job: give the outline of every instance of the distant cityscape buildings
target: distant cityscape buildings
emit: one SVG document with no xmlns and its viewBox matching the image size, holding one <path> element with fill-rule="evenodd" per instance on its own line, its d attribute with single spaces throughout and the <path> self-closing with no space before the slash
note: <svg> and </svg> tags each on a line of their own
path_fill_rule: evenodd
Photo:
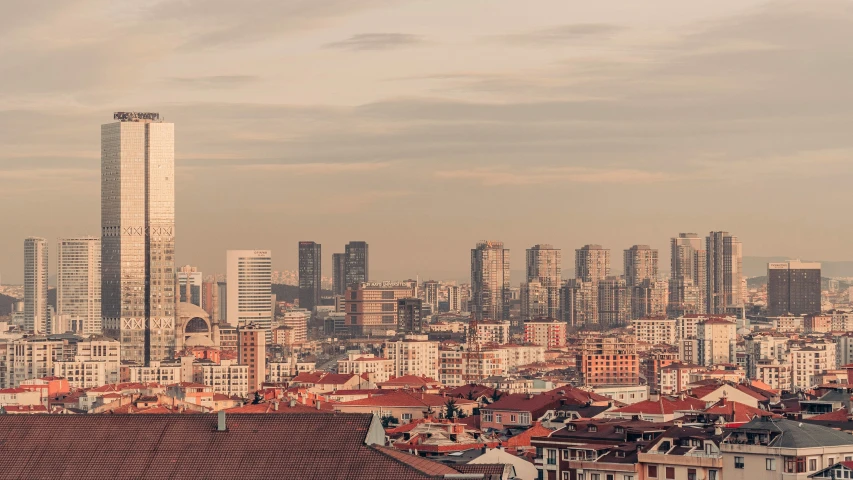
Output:
<svg viewBox="0 0 853 480">
<path fill-rule="evenodd" d="M 322 252 L 320 244 L 310 241 L 300 241 L 298 247 L 298 259 L 299 289 L 298 297 L 300 307 L 309 310 L 313 310 L 320 302 L 322 283 Z"/>
<path fill-rule="evenodd" d="M 510 251 L 504 248 L 503 243 L 498 241 L 485 241 L 477 244 L 475 248 L 471 250 L 471 282 L 472 294 L 468 305 L 475 320 L 509 320 L 510 288 Z"/>
<path fill-rule="evenodd" d="M 267 340 L 271 340 L 271 330 L 273 319 L 272 292 L 271 287 L 272 255 L 270 250 L 228 250 L 226 256 L 227 284 L 226 288 L 227 296 L 226 306 L 227 310 L 226 319 L 229 324 L 238 327 L 243 327 L 253 324 L 256 328 L 266 332 Z"/>
<path fill-rule="evenodd" d="M 32 237 L 26 239 L 24 243 L 24 327 L 28 332 L 47 334 L 50 326 L 50 314 L 48 304 L 48 246 L 46 240 L 42 238 Z"/>
</svg>

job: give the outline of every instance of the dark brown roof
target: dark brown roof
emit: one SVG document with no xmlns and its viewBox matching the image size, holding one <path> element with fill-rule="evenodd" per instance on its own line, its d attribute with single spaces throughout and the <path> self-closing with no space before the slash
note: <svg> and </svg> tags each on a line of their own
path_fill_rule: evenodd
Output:
<svg viewBox="0 0 853 480">
<path fill-rule="evenodd" d="M 432 476 L 364 444 L 373 423 L 371 414 L 338 414 L 332 415 L 293 414 L 289 415 L 227 415 L 227 432 L 216 432 L 217 415 L 0 415 L 0 479 L 48 478 L 59 479 L 95 478 L 126 479 L 168 478 L 177 479 L 212 478 L 251 479 L 280 477 L 283 471 L 302 479 L 341 479 L 354 480 L 384 478 L 405 480 L 426 479 Z"/>
</svg>

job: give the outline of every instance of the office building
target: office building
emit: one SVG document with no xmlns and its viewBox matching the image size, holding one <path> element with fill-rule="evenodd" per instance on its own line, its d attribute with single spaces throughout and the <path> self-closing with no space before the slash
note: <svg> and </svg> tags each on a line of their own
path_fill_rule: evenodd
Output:
<svg viewBox="0 0 853 480">
<path fill-rule="evenodd" d="M 346 291 L 346 280 L 345 282 L 346 274 L 346 255 L 342 253 L 336 253 L 332 255 L 333 263 L 333 295 L 344 295 Z"/>
<path fill-rule="evenodd" d="M 90 237 L 81 238 L 64 238 L 58 240 L 57 257 L 57 315 L 65 317 L 71 331 L 80 332 L 86 335 L 102 335 L 101 304 L 101 239 Z"/>
<path fill-rule="evenodd" d="M 560 318 L 560 289 L 562 285 L 562 263 L 561 250 L 547 244 L 540 244 L 526 250 L 526 282 L 538 282 L 544 290 L 546 297 L 546 309 L 544 316 L 552 318 Z"/>
<path fill-rule="evenodd" d="M 471 250 L 471 266 L 472 292 L 469 301 L 469 307 L 474 319 L 479 320 L 509 320 L 510 288 L 510 251 L 503 247 L 503 243 L 498 241 L 485 241 L 477 244 L 476 248 Z"/>
<path fill-rule="evenodd" d="M 266 378 L 266 336 L 267 330 L 256 324 L 251 323 L 238 328 L 238 360 L 240 365 L 248 366 L 248 388 L 250 394 L 260 390 L 262 384 Z"/>
<path fill-rule="evenodd" d="M 706 240 L 707 262 L 707 292 L 706 297 L 708 314 L 725 314 L 728 307 L 739 307 L 743 305 L 742 292 L 742 244 L 738 239 L 727 232 L 720 231 L 710 233 Z"/>
<path fill-rule="evenodd" d="M 203 282 L 203 274 L 194 267 L 188 265 L 179 268 L 177 275 L 178 291 L 179 302 L 186 303 L 190 303 L 204 309 L 205 307 L 203 300 L 202 290 Z"/>
<path fill-rule="evenodd" d="M 157 113 L 120 112 L 113 115 L 116 122 L 101 126 L 101 223 L 102 307 L 103 327 L 106 335 L 120 341 L 122 361 L 137 365 L 174 356 L 176 295 L 175 288 L 175 240 L 174 125 L 160 121 Z"/>
<path fill-rule="evenodd" d="M 227 282 L 220 282 L 216 282 L 217 299 L 218 303 L 217 308 L 218 317 L 214 317 L 214 319 L 222 323 L 229 323 L 227 317 Z"/>
<path fill-rule="evenodd" d="M 423 313 L 423 300 L 416 298 L 402 298 L 397 301 L 397 333 L 426 333 L 426 326 Z"/>
<path fill-rule="evenodd" d="M 291 330 L 292 337 L 288 342 L 290 345 L 306 343 L 308 339 L 308 323 L 311 317 L 311 311 L 301 308 L 296 309 L 289 309 L 283 313 L 280 323 L 283 326 Z"/>
<path fill-rule="evenodd" d="M 313 311 L 316 306 L 320 305 L 322 276 L 321 251 L 321 245 L 311 241 L 301 241 L 298 246 L 299 306 L 309 311 Z"/>
<path fill-rule="evenodd" d="M 671 238 L 671 275 L 669 283 L 669 301 L 668 311 L 669 315 L 675 317 L 692 314 L 704 314 L 707 310 L 707 254 L 704 240 L 695 233 L 680 233 L 677 237 Z"/>
<path fill-rule="evenodd" d="M 397 314 L 398 300 L 406 298 L 413 298 L 417 289 L 416 282 L 410 281 L 402 282 L 362 282 L 355 288 L 349 287 L 346 293 L 344 306 L 347 318 L 347 325 L 353 335 L 383 334 L 389 331 L 396 331 L 398 327 L 398 318 Z"/>
<path fill-rule="evenodd" d="M 47 298 L 48 286 L 48 244 L 44 238 L 31 237 L 26 239 L 24 243 L 24 327 L 27 332 L 38 334 L 44 334 L 49 333 L 50 323 L 50 316 Z"/>
<path fill-rule="evenodd" d="M 234 326 L 241 327 L 251 324 L 265 331 L 267 335 L 266 339 L 271 341 L 271 329 L 273 317 L 273 309 L 271 304 L 272 262 L 270 250 L 228 250 L 226 262 L 227 276 L 227 322 Z"/>
<path fill-rule="evenodd" d="M 807 263 L 794 260 L 795 261 L 768 263 L 768 298 L 767 307 L 769 316 L 798 315 L 821 313 L 821 263 Z"/>
<path fill-rule="evenodd" d="M 345 247 L 344 272 L 345 288 L 357 287 L 360 283 L 369 282 L 369 266 L 368 243 L 361 241 L 351 241 Z"/>
</svg>

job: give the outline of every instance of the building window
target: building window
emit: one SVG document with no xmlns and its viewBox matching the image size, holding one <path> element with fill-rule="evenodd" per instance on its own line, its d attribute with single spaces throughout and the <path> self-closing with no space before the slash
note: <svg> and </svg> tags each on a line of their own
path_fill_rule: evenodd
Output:
<svg viewBox="0 0 853 480">
<path fill-rule="evenodd" d="M 483 414 L 483 421 L 487 422 L 491 422 L 493 419 L 493 415 L 492 411 L 484 411 Z"/>
<path fill-rule="evenodd" d="M 708 480 L 718 480 L 718 471 L 716 470 L 709 470 L 708 473 Z"/>
<path fill-rule="evenodd" d="M 744 457 L 740 456 L 735 456 L 734 459 L 734 467 L 737 469 L 744 469 Z"/>
<path fill-rule="evenodd" d="M 648 474 L 648 477 L 653 478 L 657 478 L 658 475 L 657 470 L 657 466 L 655 465 L 649 465 L 647 470 Z"/>
<path fill-rule="evenodd" d="M 612 474 L 606 474 L 606 480 L 614 480 L 614 475 Z"/>
<path fill-rule="evenodd" d="M 632 475 L 624 475 L 623 478 L 623 480 L 634 480 L 634 476 Z"/>
<path fill-rule="evenodd" d="M 813 471 L 817 470 L 817 459 L 809 459 L 809 471 Z"/>
<path fill-rule="evenodd" d="M 578 473 L 577 476 L 577 480 L 584 480 L 584 474 L 582 473 Z"/>
<path fill-rule="evenodd" d="M 502 423 L 502 414 L 495 414 L 495 422 L 498 423 Z"/>
<path fill-rule="evenodd" d="M 771 471 L 775 471 L 775 458 L 766 458 L 766 470 Z"/>
<path fill-rule="evenodd" d="M 556 465 L 557 461 L 557 450 L 553 449 L 548 449 L 547 452 L 547 464 L 550 465 Z"/>
<path fill-rule="evenodd" d="M 688 469 L 687 478 L 687 480 L 696 480 L 696 470 L 694 469 Z"/>
<path fill-rule="evenodd" d="M 667 467 L 665 468 L 666 478 L 668 480 L 674 480 L 675 478 L 675 471 L 674 467 Z"/>
<path fill-rule="evenodd" d="M 590 480 L 600 480 L 600 474 L 596 473 L 594 473 L 590 475 Z"/>
<path fill-rule="evenodd" d="M 569 472 L 562 472 L 562 479 L 564 480 L 568 480 L 570 479 L 569 474 Z"/>
<path fill-rule="evenodd" d="M 562 459 L 565 460 L 569 460 L 569 451 L 570 450 L 566 449 L 562 451 Z"/>
</svg>

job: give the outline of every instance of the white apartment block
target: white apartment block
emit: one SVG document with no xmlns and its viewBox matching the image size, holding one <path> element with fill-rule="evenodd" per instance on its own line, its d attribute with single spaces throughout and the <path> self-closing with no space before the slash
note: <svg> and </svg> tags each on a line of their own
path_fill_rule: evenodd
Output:
<svg viewBox="0 0 853 480">
<path fill-rule="evenodd" d="M 646 343 L 654 345 L 662 344 L 671 345 L 675 345 L 677 337 L 676 319 L 654 318 L 646 318 L 642 319 L 636 319 L 631 321 L 634 329 L 634 333 L 638 343 Z"/>
<path fill-rule="evenodd" d="M 838 368 L 853 363 L 853 333 L 847 333 L 835 337 L 836 345 L 836 368 Z"/>
<path fill-rule="evenodd" d="M 546 321 L 532 321 L 524 322 L 524 343 L 529 344 L 543 346 L 550 349 L 566 347 L 567 325 L 565 322 L 555 320 L 551 321 Z"/>
<path fill-rule="evenodd" d="M 285 312 L 280 320 L 280 325 L 292 328 L 293 330 L 293 344 L 302 344 L 308 341 L 308 322 L 311 317 L 311 312 L 305 309 L 292 309 Z"/>
<path fill-rule="evenodd" d="M 438 380 L 446 386 L 453 387 L 469 384 L 491 376 L 500 375 L 505 375 L 522 366 L 537 362 L 544 362 L 546 347 L 535 345 L 508 345 L 503 347 L 482 349 L 472 352 L 466 351 L 466 345 L 439 350 L 439 375 Z"/>
<path fill-rule="evenodd" d="M 793 389 L 806 389 L 810 388 L 818 383 L 817 376 L 826 370 L 835 368 L 836 364 L 835 354 L 836 354 L 835 344 L 831 342 L 822 342 L 809 344 L 805 346 L 792 346 L 790 350 L 790 359 L 792 382 Z"/>
<path fill-rule="evenodd" d="M 853 313 L 849 312 L 836 312 L 834 311 L 830 313 L 831 317 L 831 330 L 834 332 L 846 332 L 853 331 Z"/>
<path fill-rule="evenodd" d="M 373 382 L 384 382 L 389 380 L 394 372 L 394 361 L 371 354 L 355 353 L 349 353 L 347 359 L 338 361 L 337 373 L 342 374 L 354 374 L 358 375 L 367 374 L 373 375 Z"/>
<path fill-rule="evenodd" d="M 760 381 L 768 385 L 772 388 L 778 390 L 787 390 L 791 388 L 792 382 L 792 366 L 787 362 L 781 362 L 775 360 L 759 360 L 755 366 L 755 373 L 750 378 Z"/>
<path fill-rule="evenodd" d="M 486 321 L 477 323 L 477 334 L 476 341 L 481 344 L 488 343 L 495 343 L 500 345 L 509 343 L 510 335 L 510 321 Z"/>
<path fill-rule="evenodd" d="M 698 325 L 702 321 L 704 321 L 707 317 L 695 315 L 689 315 L 676 318 L 676 339 L 679 340 L 691 338 L 696 338 Z"/>
<path fill-rule="evenodd" d="M 385 341 L 383 348 L 384 357 L 393 362 L 393 376 L 413 375 L 438 379 L 439 359 L 438 347 L 439 341 L 429 341 L 427 335 L 408 335 L 401 339 Z"/>
<path fill-rule="evenodd" d="M 194 382 L 203 384 L 212 388 L 214 394 L 221 394 L 229 396 L 237 396 L 243 398 L 247 397 L 249 393 L 248 376 L 249 365 L 239 365 L 236 361 L 230 360 L 221 360 L 219 364 L 203 364 L 194 366 Z"/>
<path fill-rule="evenodd" d="M 700 365 L 707 366 L 730 363 L 735 363 L 736 359 L 736 346 L 737 344 L 736 323 L 716 318 L 712 318 L 698 324 L 697 329 L 697 336 L 698 356 L 697 360 Z"/>
<path fill-rule="evenodd" d="M 781 316 L 779 317 L 770 317 L 771 322 L 773 329 L 780 333 L 802 333 L 804 330 L 804 316 Z"/>
<path fill-rule="evenodd" d="M 63 341 L 53 340 L 48 340 L 44 337 L 35 336 L 12 341 L 7 346 L 5 360 L 0 359 L 0 367 L 5 373 L 5 384 L 0 386 L 0 388 L 18 387 L 22 381 L 54 375 L 54 363 L 63 360 L 66 352 L 66 346 Z"/>
<path fill-rule="evenodd" d="M 145 384 L 152 383 L 157 383 L 161 385 L 167 385 L 192 380 L 192 367 L 190 363 L 188 370 L 185 363 L 178 364 L 172 363 L 166 364 L 152 360 L 148 366 L 132 366 L 128 368 L 129 380 L 132 383 L 141 383 Z"/>
<path fill-rule="evenodd" d="M 73 360 L 54 362 L 53 376 L 62 377 L 67 379 L 71 388 L 91 388 L 108 384 L 119 383 L 121 362 L 120 353 L 120 342 L 104 337 L 92 337 L 77 344 L 77 351 Z"/>
<path fill-rule="evenodd" d="M 315 362 L 299 362 L 295 357 L 291 357 L 283 361 L 271 362 L 267 363 L 268 375 L 267 380 L 272 383 L 282 383 L 287 382 L 295 376 L 301 373 L 312 372 L 317 368 Z"/>
</svg>

